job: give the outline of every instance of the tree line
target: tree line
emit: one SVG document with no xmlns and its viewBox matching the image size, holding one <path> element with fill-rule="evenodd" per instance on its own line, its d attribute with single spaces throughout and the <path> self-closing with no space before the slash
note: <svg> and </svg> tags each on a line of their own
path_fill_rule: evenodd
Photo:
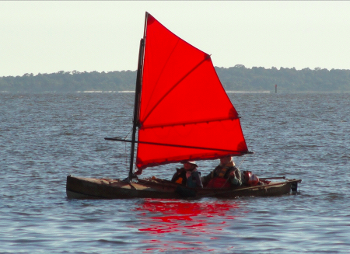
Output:
<svg viewBox="0 0 350 254">
<path fill-rule="evenodd" d="M 294 68 L 282 68 L 278 69 L 274 67 L 267 69 L 260 67 L 247 68 L 243 65 L 237 65 L 229 68 L 215 67 L 218 75 L 223 85 L 226 90 L 241 91 L 268 91 L 273 92 L 277 84 L 279 92 L 305 92 L 309 91 L 324 92 L 350 92 L 350 70 L 330 69 L 332 70 L 317 68 L 313 69 L 305 68 L 301 70 L 297 70 Z M 0 91 L 15 92 L 23 93 L 62 92 L 93 91 L 116 91 L 135 90 L 136 71 L 90 72 L 82 72 L 74 71 L 70 72 L 60 71 L 59 72 L 48 74 L 39 74 L 35 75 L 26 73 L 22 76 L 12 76 L 0 77 Z"/>
</svg>

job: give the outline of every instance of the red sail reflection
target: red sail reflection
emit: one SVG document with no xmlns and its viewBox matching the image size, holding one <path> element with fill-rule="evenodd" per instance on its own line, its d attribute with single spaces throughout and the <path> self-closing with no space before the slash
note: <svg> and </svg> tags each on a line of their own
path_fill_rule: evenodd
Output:
<svg viewBox="0 0 350 254">
<path fill-rule="evenodd" d="M 147 199 L 134 210 L 140 212 L 141 220 L 141 227 L 137 230 L 151 234 L 166 234 L 164 235 L 172 234 L 183 237 L 191 237 L 184 241 L 176 241 L 170 240 L 166 241 L 154 240 L 147 241 L 147 243 L 157 245 L 162 245 L 161 249 L 155 248 L 159 251 L 160 249 L 167 250 L 167 246 L 172 246 L 170 250 L 204 250 L 202 240 L 212 240 L 225 232 L 222 231 L 225 227 L 232 226 L 231 220 L 235 219 L 236 210 L 239 208 L 237 201 L 208 201 L 204 202 L 194 201 L 172 200 Z M 189 243 L 193 246 L 187 249 Z M 187 242 L 192 239 L 197 241 Z M 192 245 L 202 246 L 197 248 Z M 210 251 L 208 248 L 204 251 Z M 154 248 L 149 249 L 155 250 Z"/>
</svg>

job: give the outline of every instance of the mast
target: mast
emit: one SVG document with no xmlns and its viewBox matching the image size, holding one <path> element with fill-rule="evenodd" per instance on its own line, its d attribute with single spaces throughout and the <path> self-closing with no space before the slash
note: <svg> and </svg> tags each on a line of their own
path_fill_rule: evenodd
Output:
<svg viewBox="0 0 350 254">
<path fill-rule="evenodd" d="M 135 91 L 134 110 L 133 125 L 132 138 L 131 145 L 130 160 L 129 175 L 127 179 L 130 181 L 133 177 L 133 171 L 134 153 L 136 141 L 136 128 L 138 127 L 139 123 L 139 109 L 141 93 L 142 79 L 143 59 L 145 42 L 144 44 L 145 32 L 145 30 L 144 32 L 144 36 L 140 41 L 139 52 L 138 61 L 138 65 L 136 83 Z M 144 31 L 146 28 L 147 18 L 148 13 L 146 11 L 145 20 L 145 25 Z"/>
</svg>

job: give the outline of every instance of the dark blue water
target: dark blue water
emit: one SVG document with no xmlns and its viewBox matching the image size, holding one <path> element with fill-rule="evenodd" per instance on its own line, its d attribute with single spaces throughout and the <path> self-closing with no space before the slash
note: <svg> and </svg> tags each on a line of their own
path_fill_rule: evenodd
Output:
<svg viewBox="0 0 350 254">
<path fill-rule="evenodd" d="M 123 136 L 130 135 L 133 106 L 133 94 L 104 93 L 48 94 L 15 94 L 1 93 L 0 98 L 0 163 L 1 167 L 0 202 L 0 253 L 196 253 L 207 251 L 214 253 L 324 253 L 348 253 L 350 246 L 350 181 L 349 170 L 350 148 L 349 141 L 350 119 L 350 94 L 229 94 L 241 118 L 242 128 L 249 147 L 255 154 L 235 159 L 242 170 L 250 170 L 261 176 L 283 176 L 302 179 L 298 195 L 264 198 L 239 198 L 232 200 L 203 199 L 198 201 L 137 199 L 133 200 L 67 200 L 65 190 L 66 175 L 70 174 L 81 176 L 123 178 L 127 176 L 129 146 L 122 143 L 105 141 L 104 137 Z M 144 175 L 170 178 L 176 165 L 168 165 L 164 167 L 144 170 Z M 199 161 L 201 173 L 207 173 L 216 165 L 217 161 Z"/>
</svg>

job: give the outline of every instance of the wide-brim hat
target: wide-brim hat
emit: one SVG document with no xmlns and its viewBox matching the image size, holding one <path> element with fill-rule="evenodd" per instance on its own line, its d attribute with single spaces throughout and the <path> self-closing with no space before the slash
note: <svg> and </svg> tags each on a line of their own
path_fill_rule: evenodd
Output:
<svg viewBox="0 0 350 254">
<path fill-rule="evenodd" d="M 198 166 L 195 161 L 185 161 L 181 163 L 183 164 L 188 163 L 197 167 L 198 167 Z"/>
</svg>

